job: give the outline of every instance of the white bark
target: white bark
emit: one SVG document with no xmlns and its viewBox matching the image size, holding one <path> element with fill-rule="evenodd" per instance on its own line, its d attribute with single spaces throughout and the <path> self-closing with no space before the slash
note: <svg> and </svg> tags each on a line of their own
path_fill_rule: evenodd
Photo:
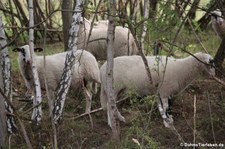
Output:
<svg viewBox="0 0 225 149">
<path fill-rule="evenodd" d="M 33 120 L 38 124 L 40 123 L 42 115 L 41 103 L 42 101 L 41 94 L 41 90 L 40 83 L 36 67 L 34 61 L 33 63 L 34 51 L 34 29 L 32 28 L 34 25 L 33 5 L 33 0 L 29 0 L 29 33 L 29 45 L 31 57 L 31 63 L 32 71 L 34 79 L 35 87 L 32 92 L 35 96 L 34 100 L 33 101 L 33 105 L 35 108 L 33 110 L 32 116 L 32 120 Z"/>
<path fill-rule="evenodd" d="M 109 11 L 109 21 L 108 25 L 107 50 L 107 66 L 106 77 L 107 75 L 106 82 L 106 87 L 108 103 L 108 109 L 107 107 L 108 113 L 108 117 L 110 118 L 111 126 L 113 134 L 113 139 L 118 140 L 120 140 L 120 132 L 119 127 L 118 114 L 117 116 L 118 110 L 116 104 L 116 99 L 113 88 L 113 65 L 114 49 L 113 44 L 114 46 L 115 30 L 115 24 L 114 20 L 115 20 L 114 16 L 116 15 L 116 0 L 109 0 L 109 7 L 108 5 Z"/>
<path fill-rule="evenodd" d="M 142 31 L 141 40 L 141 47 L 143 51 L 144 49 L 144 42 L 147 31 L 147 22 L 148 24 L 147 20 L 149 17 L 149 0 L 145 0 L 144 3 L 144 19 Z"/>
<path fill-rule="evenodd" d="M 4 31 L 4 28 L 1 17 L 0 20 L 0 38 L 1 56 L 1 67 L 3 86 L 2 90 L 3 90 L 6 97 L 11 100 L 12 98 L 11 90 L 12 86 L 11 81 L 11 66 L 10 59 L 8 54 L 8 50 L 6 46 L 7 43 Z M 10 113 L 7 116 L 7 129 L 8 133 L 12 134 L 12 133 L 17 131 L 17 127 L 15 123 L 14 117 L 10 115 L 13 115 L 13 110 L 11 106 L 5 101 L 5 109 L 6 113 Z"/>
<path fill-rule="evenodd" d="M 0 148 L 1 148 L 5 147 L 6 143 L 6 138 L 7 134 L 6 129 L 7 129 L 6 122 L 6 117 L 5 113 L 4 100 L 2 95 L 0 93 Z M 3 83 L 2 73 L 0 73 L 0 88 L 3 90 L 4 87 L 2 86 L 4 86 Z M 2 25 L 0 26 L 0 30 L 3 30 Z M 2 67 L 0 64 L 0 71 L 2 71 Z M 2 39 L 2 37 L 0 37 L 0 42 Z M 2 22 L 0 19 L 0 23 L 2 24 Z M 0 60 L 2 60 L 2 57 L 0 57 Z"/>
<path fill-rule="evenodd" d="M 57 124 L 60 119 L 61 119 L 62 115 L 62 113 L 66 97 L 67 94 L 71 83 L 71 77 L 73 73 L 73 71 L 72 67 L 74 66 L 75 58 L 75 53 L 77 50 L 77 44 L 79 28 L 79 24 L 81 20 L 81 15 L 83 8 L 82 9 L 83 4 L 83 0 L 76 0 L 76 4 L 75 11 L 73 15 L 72 22 L 69 35 L 69 40 L 68 51 L 71 51 L 67 53 L 67 54 L 65 62 L 65 65 L 61 79 L 60 86 L 56 94 L 56 100 L 54 105 L 53 114 L 55 124 Z"/>
</svg>

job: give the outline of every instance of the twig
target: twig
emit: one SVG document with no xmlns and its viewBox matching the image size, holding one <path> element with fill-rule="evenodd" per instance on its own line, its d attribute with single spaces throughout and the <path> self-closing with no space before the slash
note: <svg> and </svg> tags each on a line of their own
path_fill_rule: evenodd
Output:
<svg viewBox="0 0 225 149">
<path fill-rule="evenodd" d="M 148 62 L 145 55 L 144 56 L 143 50 L 139 42 L 138 43 L 138 39 L 136 35 L 135 36 L 135 31 L 133 26 L 130 21 L 131 20 L 127 20 L 128 28 L 130 29 L 131 33 L 134 37 L 134 41 L 138 49 L 140 55 L 145 66 L 146 72 L 148 77 L 148 81 L 149 81 L 151 85 L 152 83 L 152 79 L 151 72 L 149 67 Z"/>
<path fill-rule="evenodd" d="M 144 147 L 144 136 L 146 131 L 147 133 L 148 127 L 149 127 L 152 115 L 152 114 L 156 100 L 155 97 L 154 99 L 151 106 L 150 113 L 148 117 L 148 121 L 147 124 L 144 129 L 145 130 L 143 136 L 142 134 L 143 137 L 142 138 L 141 147 Z"/>
<path fill-rule="evenodd" d="M 96 109 L 91 111 L 88 113 L 84 113 L 78 116 L 71 118 L 69 119 L 74 120 L 75 120 L 88 115 L 98 112 L 103 110 L 102 106 L 101 108 Z"/>
<path fill-rule="evenodd" d="M 225 82 L 214 76 L 215 77 L 212 77 L 214 80 L 225 87 Z"/>
<path fill-rule="evenodd" d="M 96 18 L 96 15 L 102 0 L 99 0 L 98 4 L 95 10 L 93 19 L 92 20 L 89 32 L 87 40 L 87 43 L 85 45 L 85 49 L 86 49 L 89 42 L 90 37 L 92 32 L 93 27 L 95 18 Z"/>
<path fill-rule="evenodd" d="M 54 146 L 53 146 L 55 149 L 58 148 L 57 137 L 57 132 L 56 127 L 54 123 L 53 114 L 52 109 L 53 111 L 53 99 L 51 99 L 49 92 L 48 86 L 47 81 L 48 83 L 46 75 L 47 74 L 46 67 L 46 52 L 45 52 L 46 50 L 44 50 L 44 81 L 45 85 L 46 91 L 48 102 L 49 109 L 49 113 L 51 121 L 51 123 L 53 134 L 53 138 Z M 45 24 L 44 40 L 44 49 L 45 49 L 46 45 L 46 36 L 47 32 L 46 28 L 47 29 L 46 25 Z"/>
<path fill-rule="evenodd" d="M 185 142 L 177 130 L 173 124 L 170 129 L 171 129 L 174 134 L 177 135 L 178 139 L 183 143 L 185 143 Z"/>
<path fill-rule="evenodd" d="M 26 142 L 28 149 L 33 149 L 33 148 L 30 141 L 28 136 L 24 125 L 22 121 L 17 113 L 16 109 L 15 109 L 10 101 L 6 96 L 0 87 L 0 94 L 2 94 L 2 95 L 5 100 L 12 108 L 14 112 L 14 114 L 18 120 L 19 123 L 21 127 L 23 135 L 24 135 L 24 138 Z"/>
<path fill-rule="evenodd" d="M 38 103 L 40 104 L 37 104 L 33 106 L 24 112 L 23 115 L 26 114 L 35 108 L 36 108 L 42 104 L 43 103 Z"/>
<path fill-rule="evenodd" d="M 206 53 L 209 53 L 203 44 L 200 38 L 197 34 L 196 31 L 195 31 L 193 26 L 189 17 L 187 17 L 187 19 L 195 36 L 198 41 Z"/>
<path fill-rule="evenodd" d="M 186 123 L 190 130 L 191 129 L 193 132 L 194 130 L 189 124 L 186 117 L 184 112 L 182 112 L 182 116 L 184 119 Z M 195 131 L 196 134 L 202 142 L 204 142 L 206 141 L 202 138 L 200 133 L 196 132 Z"/>
<path fill-rule="evenodd" d="M 195 144 L 196 140 L 196 95 L 194 95 L 194 126 L 193 135 L 194 141 L 193 139 L 194 144 Z M 195 146 L 194 147 L 194 149 L 195 149 Z"/>
<path fill-rule="evenodd" d="M 197 34 L 195 30 L 189 17 L 188 18 L 188 14 L 185 13 L 185 10 L 184 13 L 185 14 L 187 15 L 187 20 L 191 27 L 192 31 L 194 34 L 196 38 L 206 53 L 208 53 L 207 49 L 206 49 L 201 40 Z"/>
<path fill-rule="evenodd" d="M 208 91 L 207 94 L 208 106 L 209 110 L 210 118 L 212 133 L 215 145 L 216 143 L 215 133 L 214 128 L 213 122 L 212 118 L 213 120 L 212 116 L 211 103 L 209 98 Z"/>
<path fill-rule="evenodd" d="M 103 110 L 102 106 L 101 108 L 95 109 L 91 111 L 88 113 L 84 113 L 78 116 L 70 118 L 68 119 L 75 120 L 88 115 L 99 112 Z M 127 95 L 126 97 L 125 97 L 120 100 L 116 101 L 117 104 L 124 101 L 128 99 Z"/>
</svg>

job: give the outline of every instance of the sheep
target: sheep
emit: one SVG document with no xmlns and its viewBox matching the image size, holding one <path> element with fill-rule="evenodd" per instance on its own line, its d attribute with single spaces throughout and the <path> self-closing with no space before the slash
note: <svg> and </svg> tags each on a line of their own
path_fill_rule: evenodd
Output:
<svg viewBox="0 0 225 149">
<path fill-rule="evenodd" d="M 116 98 L 123 96 L 131 89 L 135 90 L 140 96 L 144 96 L 151 95 L 156 93 L 159 97 L 158 108 L 163 119 L 164 126 L 168 128 L 172 128 L 173 122 L 172 115 L 169 114 L 169 105 L 168 101 L 172 96 L 177 95 L 183 90 L 193 81 L 198 77 L 198 74 L 203 74 L 203 76 L 215 76 L 215 70 L 213 66 L 212 59 L 213 59 L 209 54 L 201 53 L 197 53 L 191 56 L 181 59 L 176 59 L 172 57 L 160 56 L 146 56 L 151 71 L 151 75 L 153 83 L 154 84 L 150 84 L 142 58 L 139 56 L 123 56 L 114 58 L 114 69 L 113 67 L 114 83 L 113 85 L 114 89 L 114 94 Z M 100 99 L 103 110 L 106 110 L 109 105 L 108 104 L 106 93 L 106 61 L 100 69 L 101 84 Z M 117 110 L 118 117 L 121 121 L 125 121 L 125 118 L 121 115 L 119 111 Z M 111 124 L 109 114 L 107 111 L 108 117 L 108 123 L 111 128 Z"/>
<path fill-rule="evenodd" d="M 90 112 L 91 108 L 91 102 L 92 96 L 91 89 L 93 88 L 87 88 L 91 85 L 95 85 L 101 83 L 100 76 L 100 74 L 98 64 L 95 58 L 92 54 L 87 51 L 81 50 L 77 50 L 75 53 L 76 60 L 75 64 L 73 68 L 74 70 L 71 83 L 71 86 L 75 92 L 78 88 L 82 88 L 86 99 L 86 108 L 85 112 L 87 113 Z M 57 86 L 60 82 L 62 73 L 63 73 L 64 63 L 66 58 L 67 52 L 63 52 L 58 54 L 50 55 L 46 56 L 46 73 L 47 83 L 50 95 L 53 100 L 54 96 L 54 91 L 56 90 Z M 12 50 L 19 53 L 18 61 L 21 74 L 25 82 L 27 89 L 33 91 L 34 87 L 34 81 L 30 64 L 31 59 L 30 56 L 29 46 L 28 45 L 24 45 L 24 46 L 17 48 L 16 48 Z M 33 61 L 35 64 L 37 69 L 41 87 L 43 89 L 45 89 L 44 76 L 44 60 L 43 56 L 39 56 L 35 55 L 34 54 Z M 41 51 L 44 49 L 40 48 L 36 48 L 33 50 L 37 51 Z"/>
<path fill-rule="evenodd" d="M 225 22 L 223 18 L 222 13 L 219 9 L 217 9 L 209 14 L 211 15 L 212 26 L 217 35 L 222 39 L 225 33 Z"/>
<path fill-rule="evenodd" d="M 108 27 L 108 25 L 109 21 L 107 20 L 100 20 L 102 21 L 95 22 L 94 25 L 95 28 Z"/>
<path fill-rule="evenodd" d="M 95 56 L 97 60 L 106 60 L 107 56 L 107 38 L 108 28 L 107 21 L 104 21 L 98 25 L 94 25 L 88 44 L 86 50 L 90 52 Z M 126 55 L 135 55 L 139 54 L 138 49 L 134 41 L 134 37 L 133 36 L 128 29 L 120 26 L 116 26 L 115 31 L 114 51 L 114 57 L 116 57 Z M 86 27 L 87 22 L 91 23 L 88 20 L 84 19 L 84 24 L 81 20 L 80 25 L 80 32 L 78 36 L 78 48 L 84 49 L 89 34 L 90 28 Z"/>
</svg>

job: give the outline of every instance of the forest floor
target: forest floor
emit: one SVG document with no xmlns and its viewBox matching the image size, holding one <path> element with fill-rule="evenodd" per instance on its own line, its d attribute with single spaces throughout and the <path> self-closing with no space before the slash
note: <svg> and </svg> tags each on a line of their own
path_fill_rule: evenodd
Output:
<svg viewBox="0 0 225 149">
<path fill-rule="evenodd" d="M 164 127 L 162 119 L 158 111 L 155 98 L 152 96 L 141 98 L 134 95 L 127 100 L 118 104 L 118 108 L 126 118 L 126 123 L 120 123 L 121 133 L 121 142 L 115 146 L 116 143 L 111 140 L 112 133 L 110 128 L 107 124 L 106 112 L 102 111 L 97 112 L 91 115 L 93 122 L 93 127 L 92 129 L 89 116 L 73 119 L 84 112 L 85 102 L 81 93 L 74 93 L 70 90 L 69 96 L 66 100 L 62 121 L 57 127 L 57 135 L 59 148 L 84 149 L 112 149 L 116 148 L 123 149 L 150 149 L 154 148 L 169 149 L 177 149 L 182 148 L 181 143 L 176 134 L 169 129 Z M 184 91 L 178 96 L 174 98 L 172 109 L 172 113 L 174 121 L 174 125 L 186 144 L 189 143 L 216 144 L 225 145 L 225 87 L 223 87 L 213 80 L 207 79 L 201 79 L 194 82 Z M 52 132 L 51 123 L 48 114 L 48 106 L 46 97 L 43 91 L 43 102 L 42 106 L 44 115 L 41 125 L 37 127 L 26 121 L 24 121 L 25 126 L 32 143 L 35 147 L 42 146 L 42 148 L 50 148 L 53 143 L 52 138 Z M 16 66 L 13 75 L 13 90 L 20 96 L 14 97 L 13 101 L 18 110 L 26 104 L 20 101 L 20 100 L 26 90 L 21 76 Z M 13 135 L 11 139 L 11 148 L 27 148 L 21 132 L 17 135 Z M 92 110 L 100 107 L 99 98 L 98 94 L 93 97 Z M 196 97 L 196 115 L 194 118 L 194 99 Z M 31 115 L 30 111 L 22 116 L 29 118 Z M 194 119 L 196 119 L 196 123 L 194 128 Z M 203 148 L 213 148 L 211 147 L 200 147 Z M 14 58 L 13 62 L 17 62 Z M 21 110 L 19 113 L 23 113 Z"/>
</svg>

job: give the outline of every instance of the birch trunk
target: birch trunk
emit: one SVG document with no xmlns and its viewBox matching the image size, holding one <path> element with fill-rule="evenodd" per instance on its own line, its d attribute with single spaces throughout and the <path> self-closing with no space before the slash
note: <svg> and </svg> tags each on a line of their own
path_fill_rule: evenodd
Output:
<svg viewBox="0 0 225 149">
<path fill-rule="evenodd" d="M 147 20 L 149 17 L 149 0 L 145 0 L 144 3 L 144 19 L 142 31 L 141 40 L 141 47 L 143 51 L 144 49 L 144 42 L 147 31 L 147 22 L 148 24 Z"/>
<path fill-rule="evenodd" d="M 62 117 L 62 113 L 66 97 L 67 94 L 71 83 L 71 77 L 73 73 L 73 71 L 72 67 L 74 66 L 75 58 L 75 53 L 77 50 L 77 44 L 79 28 L 79 24 L 81 20 L 81 15 L 83 8 L 83 1 L 81 0 L 76 0 L 76 4 L 75 11 L 72 18 L 72 22 L 69 35 L 69 40 L 68 47 L 70 52 L 68 52 L 66 56 L 65 65 L 62 76 L 61 77 L 60 86 L 56 94 L 56 100 L 54 105 L 53 114 L 55 124 L 57 124 L 61 118 Z"/>
<path fill-rule="evenodd" d="M 3 23 L 1 17 L 0 19 L 0 38 L 1 56 L 1 68 L 2 76 L 3 86 L 2 90 L 3 90 L 6 97 L 12 101 L 11 98 L 12 100 L 11 87 L 12 89 L 11 78 L 11 65 L 8 53 L 8 50 L 6 46 L 7 45 L 6 36 L 5 36 Z M 8 112 L 7 119 L 7 130 L 9 134 L 13 134 L 12 133 L 17 131 L 17 127 L 15 123 L 14 117 L 12 116 L 13 114 L 13 110 L 11 106 L 5 101 L 5 110 L 7 114 Z M 2 47 L 6 47 L 4 48 L 2 50 Z"/>
<path fill-rule="evenodd" d="M 6 120 L 5 110 L 4 103 L 4 99 L 2 95 L 0 93 L 0 148 L 4 148 L 6 144 L 6 138 L 7 134 L 6 129 L 7 131 Z M 0 87 L 3 91 L 4 90 L 3 79 L 2 73 L 0 73 Z M 1 27 L 0 25 L 0 30 L 3 30 L 2 26 L 2 22 L 0 19 Z M 0 71 L 2 71 L 2 67 L 0 64 Z M 2 37 L 0 35 L 0 41 L 2 41 Z M 1 62 L 2 60 L 2 55 L 0 58 Z"/>
<path fill-rule="evenodd" d="M 41 103 L 42 99 L 41 96 L 41 92 L 40 83 L 37 71 L 35 64 L 33 60 L 34 54 L 34 28 L 33 30 L 34 22 L 33 4 L 33 0 L 29 0 L 29 46 L 31 57 L 31 63 L 32 71 L 34 79 L 35 87 L 32 92 L 33 92 L 34 96 L 33 104 L 35 108 L 33 110 L 32 117 L 32 121 L 33 119 L 35 123 L 39 124 L 41 120 L 42 114 Z"/>
<path fill-rule="evenodd" d="M 107 72 L 106 77 L 107 75 L 106 81 L 106 85 L 108 104 L 108 112 L 111 123 L 112 133 L 113 131 L 113 136 L 112 136 L 114 140 L 120 140 L 120 133 L 118 117 L 117 113 L 118 113 L 116 105 L 116 97 L 114 93 L 113 86 L 113 65 L 114 49 L 113 44 L 114 46 L 115 30 L 115 24 L 114 20 L 115 20 L 114 16 L 116 15 L 116 0 L 109 0 L 109 7 L 108 5 L 109 11 L 109 20 L 108 27 L 107 46 Z"/>
</svg>

